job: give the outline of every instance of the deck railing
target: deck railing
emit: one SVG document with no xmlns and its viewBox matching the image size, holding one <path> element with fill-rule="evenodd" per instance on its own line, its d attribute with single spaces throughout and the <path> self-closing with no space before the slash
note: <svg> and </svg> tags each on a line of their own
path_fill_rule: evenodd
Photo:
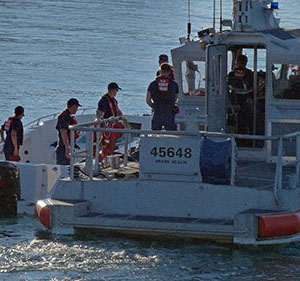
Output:
<svg viewBox="0 0 300 281">
<path fill-rule="evenodd" d="M 49 120 L 56 119 L 60 112 L 56 112 L 48 115 L 43 116 L 30 122 L 25 124 L 24 127 L 25 128 L 29 127 L 33 127 L 41 125 L 42 122 Z M 94 107 L 87 107 L 85 108 L 78 108 L 77 116 L 78 115 L 82 115 L 86 113 L 87 111 L 91 111 L 93 110 L 96 115 Z"/>
<path fill-rule="evenodd" d="M 129 139 L 129 134 L 137 134 L 146 136 L 149 135 L 164 135 L 187 136 L 198 136 L 199 138 L 206 137 L 229 139 L 234 140 L 232 143 L 232 152 L 231 175 L 230 184 L 234 186 L 235 169 L 236 169 L 234 160 L 235 146 L 235 139 L 242 139 L 268 141 L 278 141 L 278 148 L 276 168 L 273 190 L 274 198 L 277 204 L 280 204 L 279 192 L 282 188 L 282 180 L 283 166 L 292 164 L 295 165 L 295 174 L 294 187 L 299 187 L 300 165 L 300 132 L 293 133 L 279 136 L 262 136 L 252 135 L 230 134 L 196 131 L 162 131 L 142 130 L 132 129 L 128 128 L 127 121 L 126 123 L 125 129 L 117 129 L 101 127 L 101 124 L 105 124 L 107 122 L 112 122 L 120 120 L 120 117 L 116 118 L 112 118 L 104 120 L 96 120 L 95 122 L 91 122 L 70 126 L 71 134 L 71 150 L 70 173 L 71 179 L 74 179 L 74 172 L 75 158 L 79 157 L 86 158 L 86 167 L 87 173 L 90 179 L 93 180 L 93 175 L 99 173 L 99 163 L 97 158 L 99 153 L 99 144 L 100 134 L 104 132 L 119 133 L 125 134 L 124 149 L 124 167 L 127 163 Z M 283 152 L 283 140 L 291 139 L 296 138 L 296 150 L 295 161 L 286 163 L 283 160 L 284 157 Z M 76 152 L 75 150 L 74 135 L 74 131 L 81 131 L 86 132 L 87 136 L 86 147 L 86 151 Z M 93 138 L 93 134 L 96 134 L 96 150 L 93 154 L 93 147 L 94 143 Z"/>
</svg>

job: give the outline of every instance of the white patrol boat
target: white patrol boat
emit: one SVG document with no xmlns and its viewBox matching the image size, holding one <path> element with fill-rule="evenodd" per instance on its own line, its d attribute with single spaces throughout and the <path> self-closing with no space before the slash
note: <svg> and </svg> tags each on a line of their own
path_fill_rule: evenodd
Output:
<svg viewBox="0 0 300 281">
<path fill-rule="evenodd" d="M 100 121 L 71 126 L 71 137 L 78 130 L 86 136 L 86 150 L 80 153 L 76 151 L 72 140 L 70 176 L 60 179 L 46 198 L 38 201 L 36 205 L 36 213 L 41 223 L 54 233 L 72 234 L 78 231 L 109 231 L 132 234 L 177 236 L 200 239 L 204 238 L 253 245 L 284 243 L 300 240 L 300 185 L 299 181 L 300 163 L 300 31 L 280 29 L 279 20 L 274 15 L 274 9 L 278 9 L 278 3 L 267 0 L 233 0 L 233 21 L 220 19 L 220 32 L 215 31 L 215 21 L 212 29 L 200 31 L 197 40 L 189 41 L 190 33 L 182 42 L 181 46 L 171 51 L 176 80 L 179 84 L 180 94 L 179 102 L 180 112 L 176 119 L 179 131 L 154 131 L 142 129 L 110 129 L 100 128 Z M 120 166 L 113 161 L 98 164 L 98 157 L 93 157 L 93 135 L 112 131 L 126 134 L 139 134 L 140 138 L 138 162 L 127 157 L 128 136 L 125 139 L 124 156 Z M 248 67 L 252 70 L 253 84 L 249 85 L 240 75 L 228 75 L 234 68 L 234 63 L 240 54 L 248 55 Z M 100 150 L 97 137 L 96 151 Z M 86 161 L 80 162 L 83 157 Z"/>
</svg>

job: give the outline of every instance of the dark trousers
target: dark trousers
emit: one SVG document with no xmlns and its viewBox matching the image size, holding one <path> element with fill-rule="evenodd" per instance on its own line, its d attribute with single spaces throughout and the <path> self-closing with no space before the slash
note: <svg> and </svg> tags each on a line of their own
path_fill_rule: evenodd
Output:
<svg viewBox="0 0 300 281">
<path fill-rule="evenodd" d="M 154 114 L 152 120 L 152 130 L 162 130 L 164 126 L 165 131 L 166 130 L 176 130 L 175 119 L 175 114 L 171 112 L 169 113 L 160 113 L 154 112 Z"/>
<path fill-rule="evenodd" d="M 58 146 L 56 149 L 56 163 L 59 165 L 70 165 L 70 159 L 68 159 L 65 155 L 65 146 Z"/>
</svg>

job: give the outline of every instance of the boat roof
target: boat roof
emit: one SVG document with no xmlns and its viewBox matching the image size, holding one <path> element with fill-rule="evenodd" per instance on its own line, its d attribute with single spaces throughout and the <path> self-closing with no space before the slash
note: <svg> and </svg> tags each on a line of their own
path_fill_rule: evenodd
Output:
<svg viewBox="0 0 300 281">
<path fill-rule="evenodd" d="M 281 28 L 277 29 L 274 29 L 270 30 L 262 31 L 262 33 L 276 37 L 281 40 L 286 40 L 299 39 L 300 37 L 300 29 L 286 29 Z"/>
</svg>

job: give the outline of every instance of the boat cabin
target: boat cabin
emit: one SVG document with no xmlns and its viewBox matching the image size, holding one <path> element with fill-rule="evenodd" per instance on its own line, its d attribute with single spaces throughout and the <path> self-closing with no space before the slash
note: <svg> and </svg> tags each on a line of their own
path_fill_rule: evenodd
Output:
<svg viewBox="0 0 300 281">
<path fill-rule="evenodd" d="M 198 32 L 198 39 L 192 41 L 186 40 L 183 45 L 172 50 L 172 59 L 175 70 L 175 77 L 179 85 L 180 93 L 179 104 L 181 111 L 176 120 L 180 130 L 191 130 L 195 129 L 241 135 L 260 135 L 271 136 L 290 133 L 300 130 L 300 55 L 300 29 L 288 30 L 279 27 L 279 19 L 274 16 L 274 9 L 278 8 L 275 2 L 256 0 L 240 0 L 234 2 L 234 17 L 230 29 L 214 32 L 213 28 Z M 272 161 L 277 153 L 277 141 L 236 139 L 241 157 Z M 283 144 L 283 152 L 285 160 L 289 160 L 291 155 L 295 155 L 295 142 L 289 141 Z M 246 56 L 248 60 L 246 67 L 248 72 L 246 76 L 239 74 L 237 60 L 240 55 Z"/>
</svg>

